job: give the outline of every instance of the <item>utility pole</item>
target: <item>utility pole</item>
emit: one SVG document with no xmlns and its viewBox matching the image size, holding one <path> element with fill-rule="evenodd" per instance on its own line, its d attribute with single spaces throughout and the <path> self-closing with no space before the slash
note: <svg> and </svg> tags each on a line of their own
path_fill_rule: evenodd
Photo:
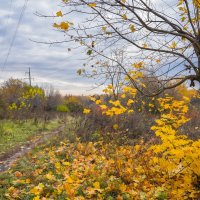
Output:
<svg viewBox="0 0 200 200">
<path fill-rule="evenodd" d="M 30 66 L 29 68 L 29 73 L 28 71 L 29 79 L 29 84 L 31 87 L 31 75 Z"/>
<path fill-rule="evenodd" d="M 29 75 L 27 76 L 29 77 L 24 79 L 29 79 L 29 85 L 31 86 L 32 85 L 31 81 L 32 79 L 31 75 L 31 71 L 30 66 L 28 72 L 25 72 L 25 75 Z"/>
</svg>

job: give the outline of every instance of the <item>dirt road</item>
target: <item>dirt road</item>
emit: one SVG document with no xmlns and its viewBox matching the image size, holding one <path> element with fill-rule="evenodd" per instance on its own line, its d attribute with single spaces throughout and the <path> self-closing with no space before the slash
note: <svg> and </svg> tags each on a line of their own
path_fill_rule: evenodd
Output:
<svg viewBox="0 0 200 200">
<path fill-rule="evenodd" d="M 64 127 L 64 125 L 61 126 L 55 130 L 50 132 L 38 134 L 37 136 L 33 138 L 29 141 L 28 141 L 22 146 L 20 146 L 16 148 L 10 152 L 6 154 L 1 158 L 0 159 L 0 172 L 3 172 L 9 169 L 18 159 L 22 157 L 29 152 L 34 148 L 39 145 L 43 144 L 46 141 L 56 136 L 63 131 Z"/>
</svg>

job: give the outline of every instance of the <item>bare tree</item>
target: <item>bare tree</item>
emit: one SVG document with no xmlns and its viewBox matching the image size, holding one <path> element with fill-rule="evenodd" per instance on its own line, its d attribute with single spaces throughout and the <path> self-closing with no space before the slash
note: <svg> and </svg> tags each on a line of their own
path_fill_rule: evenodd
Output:
<svg viewBox="0 0 200 200">
<path fill-rule="evenodd" d="M 114 63 L 122 69 L 125 74 L 129 77 L 131 83 L 139 90 L 146 95 L 155 95 L 160 93 L 167 89 L 173 88 L 189 80 L 191 86 L 195 86 L 195 81 L 200 83 L 200 4 L 199 0 L 195 0 L 191 1 L 187 0 L 172 1 L 152 0 L 72 0 L 67 1 L 63 0 L 63 9 L 66 8 L 65 13 L 59 13 L 58 17 L 62 15 L 62 23 L 59 24 L 55 23 L 54 27 L 66 33 L 66 39 L 58 42 L 68 42 L 75 41 L 87 48 L 86 52 L 89 57 L 91 67 L 102 65 L 98 60 L 106 59 L 107 63 Z M 159 84 L 159 89 L 151 91 L 146 90 L 137 85 L 137 82 L 129 76 L 129 70 L 134 62 L 144 62 L 145 68 L 141 69 L 146 77 L 157 77 Z M 112 53 L 118 48 L 123 48 L 127 56 L 125 62 L 120 62 Z"/>
</svg>

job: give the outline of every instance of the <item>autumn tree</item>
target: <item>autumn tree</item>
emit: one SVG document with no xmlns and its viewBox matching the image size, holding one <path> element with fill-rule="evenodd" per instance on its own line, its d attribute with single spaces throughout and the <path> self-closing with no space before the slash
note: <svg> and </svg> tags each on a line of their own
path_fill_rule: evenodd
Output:
<svg viewBox="0 0 200 200">
<path fill-rule="evenodd" d="M 17 100 L 20 96 L 24 90 L 25 87 L 27 87 L 27 84 L 24 82 L 18 79 L 16 79 L 10 78 L 9 80 L 5 81 L 2 85 L 0 89 L 1 100 L 8 106 L 9 104 L 13 104 L 12 103 L 17 101 Z"/>
<path fill-rule="evenodd" d="M 142 92 L 147 95 L 153 95 L 158 94 L 167 89 L 173 88 L 185 82 L 189 82 L 190 86 L 195 86 L 195 82 L 199 83 L 200 79 L 200 11 L 200 0 L 194 0 L 190 1 L 186 0 L 169 1 L 133 0 L 93 0 L 62 0 L 62 10 L 57 12 L 56 16 L 58 20 L 53 26 L 61 31 L 65 33 L 66 38 L 62 41 L 58 41 L 58 43 L 62 42 L 69 43 L 75 41 L 82 46 L 86 47 L 86 53 L 89 58 L 89 65 L 93 67 L 92 70 L 96 74 L 101 68 L 101 64 L 103 60 L 108 62 L 117 64 L 128 77 L 132 85 Z M 146 77 L 156 76 L 159 81 L 159 88 L 152 91 L 141 87 L 129 74 L 129 70 L 132 69 L 132 65 L 139 62 L 144 62 L 144 68 L 140 69 Z M 116 49 L 123 48 L 127 55 L 125 62 L 120 62 L 113 53 Z M 45 16 L 38 13 L 39 16 Z"/>
<path fill-rule="evenodd" d="M 62 103 L 62 99 L 61 94 L 57 91 L 50 85 L 51 86 L 47 87 L 44 88 L 45 98 L 46 96 L 45 101 L 45 109 L 46 111 L 50 111 L 55 110 L 58 105 Z"/>
</svg>

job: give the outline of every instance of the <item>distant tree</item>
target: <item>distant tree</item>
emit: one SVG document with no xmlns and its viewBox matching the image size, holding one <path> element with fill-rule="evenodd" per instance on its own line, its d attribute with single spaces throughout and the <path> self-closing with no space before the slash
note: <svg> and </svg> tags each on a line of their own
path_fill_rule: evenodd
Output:
<svg viewBox="0 0 200 200">
<path fill-rule="evenodd" d="M 33 117 L 35 113 L 40 113 L 40 115 L 43 114 L 44 106 L 44 98 L 45 100 L 44 92 L 42 89 L 36 86 L 30 86 L 26 85 L 23 89 L 23 93 L 19 93 L 19 97 L 13 102 L 8 105 L 8 109 L 10 110 L 13 115 L 14 112 L 15 116 L 16 117 L 22 119 L 29 118 L 27 117 L 31 118 Z"/>
<path fill-rule="evenodd" d="M 64 100 L 65 104 L 71 113 L 82 113 L 83 111 L 83 106 L 79 98 L 71 95 L 68 95 L 64 97 Z"/>
<path fill-rule="evenodd" d="M 46 98 L 45 108 L 47 111 L 56 110 L 58 105 L 62 104 L 63 101 L 62 98 L 61 94 L 57 91 L 56 92 L 52 86 L 49 87 L 47 89 L 47 87 L 44 89 Z"/>
<path fill-rule="evenodd" d="M 43 112 L 44 108 L 45 97 L 43 89 L 39 87 L 35 86 L 29 86 L 27 83 L 17 79 L 10 78 L 10 79 L 4 82 L 0 88 L 0 117 L 4 118 L 8 117 L 10 112 L 12 117 L 16 117 L 21 119 L 23 118 L 32 117 L 31 113 L 42 112 Z"/>
<path fill-rule="evenodd" d="M 3 102 L 5 102 L 5 104 L 9 105 L 17 101 L 18 98 L 20 97 L 24 90 L 24 86 L 25 87 L 29 86 L 24 82 L 20 81 L 22 80 L 16 79 L 10 78 L 10 79 L 6 81 L 3 83 L 1 88 L 0 89 L 0 94 Z"/>
</svg>

